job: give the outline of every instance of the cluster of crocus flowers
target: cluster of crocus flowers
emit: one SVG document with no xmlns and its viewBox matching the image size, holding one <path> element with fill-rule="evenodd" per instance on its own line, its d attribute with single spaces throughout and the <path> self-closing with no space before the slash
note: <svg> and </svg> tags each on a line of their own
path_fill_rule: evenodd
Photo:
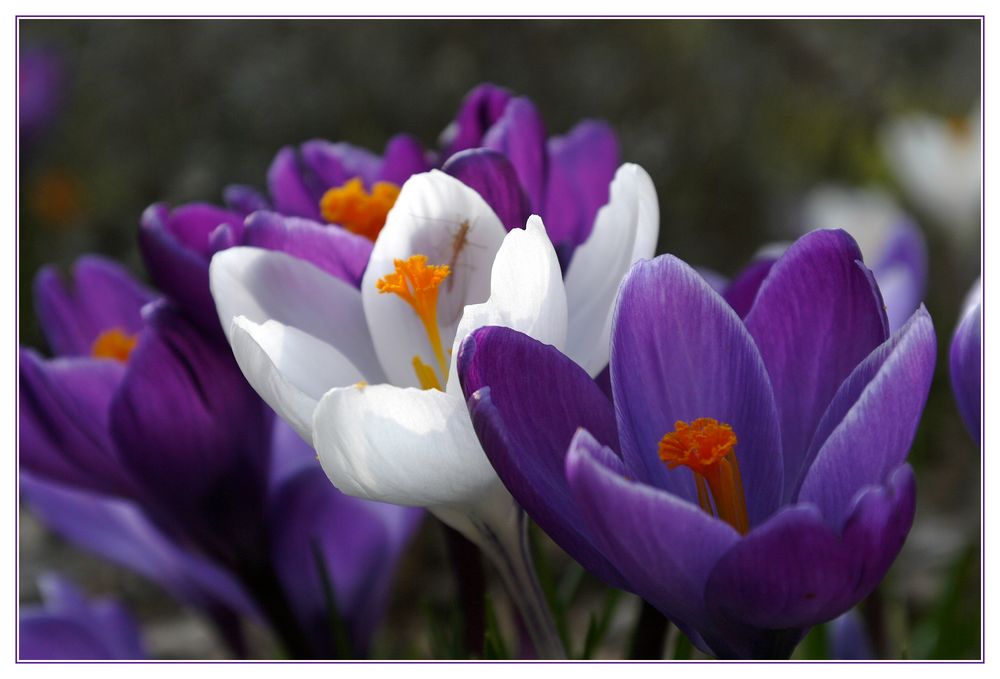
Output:
<svg viewBox="0 0 1000 679">
<path fill-rule="evenodd" d="M 455 178 L 437 170 L 408 179 L 377 238 L 359 290 L 309 263 L 283 253 L 254 248 L 232 248 L 214 256 L 211 267 L 212 291 L 238 363 L 257 392 L 316 449 L 329 478 L 344 493 L 386 502 L 426 507 L 479 545 L 496 562 L 520 605 L 541 653 L 561 654 L 525 559 L 522 517 L 477 443 L 455 373 L 453 357 L 463 337 L 482 324 L 503 324 L 565 348 L 597 374 L 607 362 L 607 347 L 599 340 L 609 326 L 614 290 L 634 259 L 652 254 L 657 218 L 656 196 L 648 176 L 638 166 L 624 165 L 610 186 L 611 201 L 598 212 L 590 239 L 578 246 L 564 281 L 556 253 L 539 218 L 531 217 L 524 228 L 507 229 L 497 215 L 510 207 L 500 203 L 495 211 L 481 195 Z M 467 152 L 468 165 L 502 178 L 503 157 L 493 152 Z M 569 327 L 581 327 L 585 337 L 568 347 Z M 601 247 L 606 260 L 601 268 L 588 265 Z M 516 184 L 491 196 L 518 196 Z M 588 303 L 572 305 L 576 293 Z"/>
<path fill-rule="evenodd" d="M 276 421 L 243 379 L 226 346 L 171 304 L 159 299 L 117 265 L 92 256 L 78 261 L 69 284 L 52 268 L 43 269 L 35 283 L 37 313 L 55 357 L 50 359 L 23 348 L 20 357 L 20 485 L 23 498 L 42 521 L 73 543 L 138 572 L 209 617 L 235 654 L 247 653 L 239 620 L 250 616 L 270 626 L 293 655 L 308 657 L 364 654 L 387 603 L 395 565 L 421 517 L 416 510 L 365 502 L 344 496 L 328 484 L 307 446 L 281 422 Z M 331 615 L 323 591 L 334 589 L 351 648 L 336 648 L 330 634 Z"/>
<path fill-rule="evenodd" d="M 891 336 L 879 291 L 853 240 L 841 231 L 818 231 L 799 239 L 774 263 L 765 277 L 744 320 L 692 269 L 669 254 L 634 266 L 619 290 L 611 342 L 611 401 L 579 366 L 557 350 L 507 328 L 481 328 L 465 341 L 458 359 L 460 377 L 479 439 L 495 469 L 518 502 L 568 552 L 607 583 L 636 592 L 679 626 L 699 648 L 721 657 L 787 657 L 810 627 L 843 613 L 873 591 L 903 544 L 914 515 L 914 477 L 906 458 L 929 388 L 935 361 L 935 337 L 928 314 L 921 308 Z"/>
</svg>

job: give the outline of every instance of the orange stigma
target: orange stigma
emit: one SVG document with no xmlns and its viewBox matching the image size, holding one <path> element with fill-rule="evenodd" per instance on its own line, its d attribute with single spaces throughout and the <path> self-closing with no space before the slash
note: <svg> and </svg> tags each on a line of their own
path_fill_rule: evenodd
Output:
<svg viewBox="0 0 1000 679">
<path fill-rule="evenodd" d="M 119 328 L 112 328 L 101 333 L 95 340 L 91 348 L 91 357 L 102 358 L 110 359 L 125 363 L 138 342 L 137 337 L 126 333 Z"/>
<path fill-rule="evenodd" d="M 446 380 L 448 373 L 448 364 L 443 349 L 436 317 L 439 286 L 450 275 L 450 268 L 446 265 L 427 265 L 427 256 L 416 254 L 405 260 L 394 259 L 395 272 L 387 274 L 375 282 L 378 292 L 395 294 L 409 304 L 422 322 L 433 350 L 441 374 Z M 424 389 L 433 388 L 439 389 L 444 380 L 438 380 L 432 368 L 414 356 L 413 363 L 419 382 Z"/>
<path fill-rule="evenodd" d="M 677 421 L 673 432 L 665 434 L 659 444 L 659 457 L 671 470 L 682 465 L 694 471 L 699 503 L 703 510 L 727 522 L 743 535 L 749 528 L 743 485 L 735 452 L 737 438 L 731 426 L 711 418 L 699 418 L 691 422 Z"/>
<path fill-rule="evenodd" d="M 384 225 L 388 214 L 400 193 L 400 188 L 391 182 L 375 182 L 370 193 L 365 190 L 362 179 L 355 177 L 341 186 L 329 189 L 321 198 L 320 207 L 323 218 L 331 223 L 337 224 L 374 242 Z"/>
</svg>

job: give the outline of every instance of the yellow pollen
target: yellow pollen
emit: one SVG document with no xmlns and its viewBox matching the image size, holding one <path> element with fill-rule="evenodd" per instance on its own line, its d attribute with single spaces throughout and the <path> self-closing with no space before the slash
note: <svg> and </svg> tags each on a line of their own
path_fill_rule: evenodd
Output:
<svg viewBox="0 0 1000 679">
<path fill-rule="evenodd" d="M 673 432 L 665 434 L 659 443 L 659 458 L 671 469 L 684 465 L 694 472 L 699 504 L 707 513 L 717 516 L 737 529 L 741 534 L 745 534 L 749 528 L 743 485 L 735 452 L 737 438 L 731 426 L 711 418 L 698 418 L 690 423 L 677 421 Z"/>
<path fill-rule="evenodd" d="M 125 363 L 139 340 L 135 335 L 130 335 L 119 328 L 112 328 L 101 333 L 95 340 L 91 348 L 91 357 L 110 359 Z"/>
<path fill-rule="evenodd" d="M 366 192 L 362 180 L 356 176 L 341 186 L 329 189 L 322 197 L 320 203 L 321 214 L 326 221 L 342 226 L 352 232 L 374 241 L 385 223 L 388 214 L 398 197 L 401 188 L 391 182 L 377 182 L 373 185 L 370 193 Z"/>
<path fill-rule="evenodd" d="M 450 275 L 450 268 L 446 265 L 428 265 L 426 255 L 411 255 L 407 260 L 394 259 L 395 271 L 384 276 L 375 283 L 378 292 L 395 294 L 409 304 L 421 321 L 431 345 L 442 377 L 446 379 L 448 372 L 448 365 L 442 345 L 437 320 L 437 304 L 440 285 Z M 414 357 L 414 369 L 423 388 L 439 388 L 443 380 L 438 380 L 432 368 Z M 430 376 L 434 376 L 434 383 L 430 383 Z"/>
</svg>

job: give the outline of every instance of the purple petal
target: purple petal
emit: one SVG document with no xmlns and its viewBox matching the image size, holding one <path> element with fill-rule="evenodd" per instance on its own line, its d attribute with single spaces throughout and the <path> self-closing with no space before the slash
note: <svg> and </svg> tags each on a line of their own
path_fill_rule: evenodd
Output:
<svg viewBox="0 0 1000 679">
<path fill-rule="evenodd" d="M 380 167 L 375 178 L 378 181 L 386 181 L 401 186 L 411 175 L 431 170 L 425 151 L 421 143 L 413 137 L 405 134 L 400 134 L 391 138 L 386 145 Z"/>
<path fill-rule="evenodd" d="M 746 322 L 764 360 L 773 388 L 781 425 L 781 444 L 784 455 L 785 498 L 790 497 L 791 485 L 798 477 L 817 425 L 839 386 L 855 367 L 888 338 L 887 323 L 878 289 L 869 272 L 861 262 L 861 253 L 853 239 L 843 231 L 813 231 L 798 240 L 780 257 L 761 286 Z"/>
<path fill-rule="evenodd" d="M 243 219 L 239 214 L 206 204 L 189 204 L 172 210 L 164 204 L 154 204 L 144 212 L 140 224 L 139 243 L 148 272 L 156 285 L 192 315 L 205 329 L 222 334 L 208 282 L 208 263 L 214 253 L 212 237 L 220 225 L 225 224 L 233 231 L 233 238 L 238 241 L 242 234 Z"/>
<path fill-rule="evenodd" d="M 482 146 L 483 137 L 487 132 L 501 117 L 512 97 L 511 93 L 507 90 L 485 82 L 477 86 L 466 95 L 452 124 L 442 134 L 441 145 L 444 149 L 443 157 L 446 159 L 452 155 L 466 149 Z"/>
<path fill-rule="evenodd" d="M 74 620 L 51 614 L 39 608 L 28 608 L 21 611 L 19 622 L 19 659 L 48 661 L 57 660 L 106 660 L 119 659 L 109 647 L 98 637 L 93 629 L 81 625 Z"/>
<path fill-rule="evenodd" d="M 590 236 L 597 211 L 609 201 L 609 188 L 620 163 L 620 155 L 617 139 L 611 127 L 604 122 L 587 120 L 577 124 L 567 135 L 550 139 L 547 144 L 548 161 L 544 200 L 541 207 L 536 203 L 552 241 L 560 244 L 579 245 Z"/>
<path fill-rule="evenodd" d="M 717 560 L 739 541 L 740 535 L 727 524 L 710 516 L 699 508 L 659 489 L 631 480 L 604 464 L 596 453 L 598 448 L 589 437 L 581 437 L 566 457 L 566 474 L 571 493 L 587 527 L 602 550 L 622 574 L 629 589 L 654 605 L 670 619 L 700 631 L 711 628 L 703 597 L 705 584 Z M 607 461 L 610 451 L 604 451 L 602 458 Z"/>
<path fill-rule="evenodd" d="M 259 526 L 254 523 L 265 491 L 265 476 L 269 467 L 269 417 L 263 404 L 246 382 L 227 346 L 206 339 L 172 307 L 160 305 L 149 310 L 148 325 L 130 358 L 125 378 L 111 405 L 111 431 L 123 463 L 151 501 L 161 520 L 175 522 L 205 545 L 225 550 L 225 556 L 232 556 L 232 551 L 257 546 Z"/>
<path fill-rule="evenodd" d="M 923 300 L 928 278 L 928 258 L 924 236 L 918 227 L 910 219 L 904 218 L 893 226 L 877 261 L 873 263 L 872 269 L 881 290 L 886 307 L 890 330 L 894 332 L 905 323 L 917 309 Z"/>
<path fill-rule="evenodd" d="M 808 466 L 798 497 L 799 501 L 815 503 L 831 527 L 837 529 L 852 510 L 853 497 L 865 486 L 883 484 L 888 473 L 904 462 L 914 436 L 932 380 L 936 358 L 936 342 L 931 319 L 922 306 L 904 327 L 863 361 L 842 384 L 817 428 L 817 432 L 805 461 Z"/>
<path fill-rule="evenodd" d="M 140 309 L 153 298 L 153 293 L 140 284 L 120 265 L 100 257 L 90 255 L 82 257 L 75 263 L 69 281 L 65 281 L 54 267 L 48 266 L 41 269 L 34 281 L 34 297 L 38 318 L 52 351 L 57 355 L 90 356 L 94 342 L 101 333 L 116 328 L 130 334 L 136 334 L 142 327 Z"/>
<path fill-rule="evenodd" d="M 315 138 L 301 145 L 301 168 L 304 182 L 311 192 L 317 205 L 324 192 L 330 188 L 339 186 L 356 177 L 360 177 L 367 188 L 378 179 L 382 162 L 379 156 L 369 151 L 344 142 L 331 142 Z"/>
<path fill-rule="evenodd" d="M 19 390 L 20 460 L 21 468 L 48 479 L 95 491 L 126 496 L 131 494 L 133 485 L 122 468 L 109 434 L 109 411 L 112 398 L 124 375 L 124 366 L 116 361 L 99 359 L 63 358 L 46 361 L 30 350 L 21 349 L 19 356 Z"/>
<path fill-rule="evenodd" d="M 753 530 L 720 560 L 712 573 L 705 590 L 708 607 L 721 621 L 763 630 L 781 630 L 807 627 L 830 620 L 860 602 L 876 587 L 897 555 L 911 526 L 915 508 L 915 485 L 912 469 L 904 464 L 890 476 L 886 486 L 870 487 L 858 498 L 853 511 L 840 534 L 831 530 L 817 510 L 809 505 L 797 505 L 784 509 L 763 525 Z"/>
<path fill-rule="evenodd" d="M 272 212 L 258 212 L 248 217 L 244 231 L 244 245 L 285 252 L 295 257 L 309 262 L 326 272 L 359 288 L 372 248 L 371 241 L 334 225 L 322 224 L 302 218 L 288 217 Z"/>
<path fill-rule="evenodd" d="M 247 216 L 259 210 L 271 210 L 270 203 L 266 197 L 254 188 L 249 186 L 235 184 L 225 187 L 223 194 L 223 201 L 229 210 Z"/>
<path fill-rule="evenodd" d="M 272 162 L 267 174 L 267 183 L 274 209 L 279 213 L 316 220 L 321 220 L 319 204 L 323 189 L 316 178 L 311 178 L 308 187 L 303 175 L 304 170 L 296 148 L 288 146 L 281 149 Z"/>
<path fill-rule="evenodd" d="M 513 496 L 539 526 L 585 568 L 611 584 L 621 583 L 621 577 L 594 545 L 571 498 L 565 475 L 565 458 L 570 444 L 579 427 L 586 427 L 599 441 L 617 446 L 617 437 L 611 404 L 586 372 L 554 348 L 508 328 L 490 327 L 476 330 L 463 344 L 458 357 L 458 372 L 478 437 L 495 470 Z"/>
<path fill-rule="evenodd" d="M 20 490 L 28 505 L 46 526 L 74 545 L 134 571 L 158 584 L 180 601 L 204 611 L 218 620 L 226 615 L 231 619 L 237 614 L 256 615 L 246 594 L 230 575 L 204 558 L 185 551 L 165 536 L 136 505 L 130 502 L 78 490 L 47 482 L 22 472 L 20 476 Z"/>
<path fill-rule="evenodd" d="M 762 258 L 755 260 L 737 274 L 721 293 L 725 299 L 741 318 L 745 318 L 752 307 L 760 287 L 777 259 L 771 258 Z"/>
<path fill-rule="evenodd" d="M 329 615 L 324 594 L 323 578 L 318 568 L 315 549 L 321 552 L 326 570 L 334 588 L 338 612 L 348 626 L 354 651 L 363 655 L 385 610 L 399 557 L 412 536 L 423 512 L 418 509 L 375 503 L 344 495 L 331 485 L 320 467 L 315 465 L 288 479 L 277 492 L 271 508 L 271 527 L 276 539 L 273 554 L 276 569 L 292 605 L 315 651 L 328 656 L 333 653 Z"/>
<path fill-rule="evenodd" d="M 735 449 L 746 493 L 747 508 L 751 526 L 760 522 L 777 508 L 782 486 L 781 447 L 774 401 L 764 364 L 751 337 L 737 315 L 697 272 L 673 256 L 665 255 L 650 261 L 640 261 L 630 270 L 620 287 L 612 332 L 611 377 L 623 456 L 630 471 L 643 481 L 665 489 L 694 503 L 696 496 L 692 473 L 683 467 L 671 470 L 658 458 L 658 444 L 664 435 L 674 431 L 676 422 L 708 417 L 731 425 L 738 441 Z"/>
<path fill-rule="evenodd" d="M 827 634 L 829 638 L 830 658 L 837 660 L 871 660 L 875 658 L 870 637 L 866 631 L 864 621 L 856 609 L 852 609 L 833 620 L 827 628 Z"/>
<path fill-rule="evenodd" d="M 39 578 L 38 585 L 43 597 L 45 610 L 51 614 L 75 622 L 83 628 L 91 631 L 101 642 L 109 653 L 108 657 L 118 659 L 139 659 L 147 657 L 134 619 L 123 605 L 113 600 L 98 600 L 91 602 L 85 599 L 81 591 L 68 580 L 52 574 L 46 574 Z"/>
<path fill-rule="evenodd" d="M 546 169 L 546 142 L 544 122 L 533 103 L 527 98 L 521 97 L 510 100 L 502 117 L 496 122 L 483 139 L 483 146 L 499 152 L 507 157 L 515 169 L 522 187 L 530 202 L 532 211 L 539 211 L 544 204 L 544 196 Z"/>
<path fill-rule="evenodd" d="M 461 152 L 451 157 L 441 169 L 477 191 L 495 212 L 508 231 L 514 228 L 524 228 L 530 212 L 530 207 L 518 179 L 516 171 L 508 159 L 496 151 L 480 148 Z"/>
<path fill-rule="evenodd" d="M 982 378 L 981 363 L 982 348 L 981 341 L 982 307 L 981 301 L 977 301 L 972 308 L 966 311 L 956 329 L 952 340 L 949 355 L 949 367 L 952 386 L 957 404 L 967 429 L 976 442 L 981 444 L 981 402 L 980 398 Z"/>
</svg>

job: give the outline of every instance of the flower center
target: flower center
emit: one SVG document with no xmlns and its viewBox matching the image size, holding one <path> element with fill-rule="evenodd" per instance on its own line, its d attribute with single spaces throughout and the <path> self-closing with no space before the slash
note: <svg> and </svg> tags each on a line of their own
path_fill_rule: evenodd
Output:
<svg viewBox="0 0 1000 679">
<path fill-rule="evenodd" d="M 139 340 L 135 335 L 130 335 L 119 328 L 112 328 L 101 333 L 95 340 L 91 348 L 91 357 L 110 359 L 125 363 Z"/>
<path fill-rule="evenodd" d="M 671 469 L 684 465 L 694 472 L 699 503 L 703 510 L 727 522 L 744 535 L 749 529 L 743 485 L 735 452 L 737 438 L 731 426 L 711 418 L 699 418 L 691 422 L 677 421 L 673 432 L 665 434 L 659 444 L 659 457 Z"/>
<path fill-rule="evenodd" d="M 378 292 L 395 294 L 409 304 L 422 322 L 433 351 L 442 379 L 439 379 L 433 368 L 421 360 L 419 356 L 414 356 L 412 361 L 419 383 L 423 389 L 434 388 L 440 390 L 447 379 L 448 371 L 448 363 L 445 357 L 437 321 L 437 302 L 440 285 L 451 273 L 450 267 L 446 265 L 427 265 L 426 255 L 415 254 L 404 260 L 394 259 L 395 272 L 387 274 L 375 282 Z"/>
<path fill-rule="evenodd" d="M 372 241 L 376 239 L 386 220 L 388 213 L 393 206 L 400 192 L 400 188 L 391 182 L 375 182 L 370 193 L 365 190 L 362 180 L 358 176 L 340 186 L 329 189 L 320 199 L 320 208 L 323 218 L 332 223 L 337 224 L 356 234 L 361 235 Z"/>
</svg>

